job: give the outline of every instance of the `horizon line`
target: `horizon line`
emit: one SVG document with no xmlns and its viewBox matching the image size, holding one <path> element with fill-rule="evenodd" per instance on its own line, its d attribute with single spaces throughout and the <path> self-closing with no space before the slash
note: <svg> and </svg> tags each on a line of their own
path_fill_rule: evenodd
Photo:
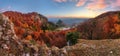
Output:
<svg viewBox="0 0 120 56">
<path fill-rule="evenodd" d="M 70 17 L 58 16 L 60 17 L 56 16 L 45 16 L 48 18 L 85 18 L 85 19 L 96 18 L 94 17 Z"/>
</svg>

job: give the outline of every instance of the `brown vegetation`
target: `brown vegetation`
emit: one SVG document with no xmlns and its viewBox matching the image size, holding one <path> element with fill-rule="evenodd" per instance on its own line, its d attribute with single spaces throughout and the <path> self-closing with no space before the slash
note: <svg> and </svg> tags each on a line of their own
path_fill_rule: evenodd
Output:
<svg viewBox="0 0 120 56">
<path fill-rule="evenodd" d="M 120 17 L 119 19 L 120 14 L 119 16 L 120 11 L 117 11 L 113 12 L 108 12 L 98 16 L 99 17 L 97 17 L 93 19 L 91 19 L 79 25 L 77 28 L 80 33 L 82 33 L 82 38 L 87 39 L 113 39 L 120 38 Z"/>
<path fill-rule="evenodd" d="M 32 40 L 32 39 L 37 41 L 40 45 L 45 44 L 47 44 L 49 46 L 53 46 L 62 47 L 66 45 L 66 41 L 65 34 L 70 31 L 74 31 L 74 28 L 73 30 L 59 31 L 55 31 L 43 30 L 42 27 L 46 24 L 48 23 L 47 18 L 35 12 L 30 13 L 26 14 L 23 14 L 19 12 L 9 11 L 2 13 L 7 16 L 8 18 L 9 16 L 10 21 L 13 22 L 14 26 L 14 29 L 17 36 L 21 39 Z"/>
</svg>

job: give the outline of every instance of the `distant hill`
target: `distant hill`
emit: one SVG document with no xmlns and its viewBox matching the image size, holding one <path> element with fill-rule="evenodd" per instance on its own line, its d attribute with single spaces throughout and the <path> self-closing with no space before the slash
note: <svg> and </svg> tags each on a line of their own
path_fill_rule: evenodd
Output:
<svg viewBox="0 0 120 56">
<path fill-rule="evenodd" d="M 73 25 L 81 23 L 89 19 L 87 18 L 48 18 L 48 21 L 55 23 L 59 20 L 61 20 L 68 26 L 73 26 Z"/>
<path fill-rule="evenodd" d="M 111 12 L 107 12 L 100 15 L 92 19 L 86 21 L 78 26 L 77 25 L 77 30 L 82 34 L 82 38 L 87 39 L 113 39 L 120 38 L 120 11 L 109 11 Z"/>
</svg>

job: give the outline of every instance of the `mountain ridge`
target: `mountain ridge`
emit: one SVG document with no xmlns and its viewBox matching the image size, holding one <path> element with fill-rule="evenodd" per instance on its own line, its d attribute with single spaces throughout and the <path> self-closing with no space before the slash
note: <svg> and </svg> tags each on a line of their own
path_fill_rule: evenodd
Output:
<svg viewBox="0 0 120 56">
<path fill-rule="evenodd" d="M 91 39 L 98 39 L 96 38 L 101 39 L 109 39 L 113 38 L 111 39 L 118 38 L 119 38 L 119 33 L 120 35 L 119 28 L 119 23 L 120 19 L 119 21 L 119 15 L 120 11 L 114 11 L 110 12 L 107 12 L 100 15 L 96 17 L 85 22 L 84 22 L 77 27 L 79 32 L 83 33 L 84 36 L 87 36 L 82 38 Z"/>
</svg>

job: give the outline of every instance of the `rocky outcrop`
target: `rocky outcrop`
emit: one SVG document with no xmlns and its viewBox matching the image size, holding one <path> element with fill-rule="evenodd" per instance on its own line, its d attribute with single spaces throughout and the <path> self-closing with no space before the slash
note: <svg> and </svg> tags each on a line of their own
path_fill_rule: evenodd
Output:
<svg viewBox="0 0 120 56">
<path fill-rule="evenodd" d="M 20 51 L 21 49 L 19 48 L 23 47 L 19 44 L 21 44 L 18 39 L 18 38 L 15 33 L 13 28 L 13 24 L 11 23 L 7 17 L 1 14 L 0 15 L 0 52 L 1 56 L 9 56 L 15 54 L 13 55 L 17 55 Z"/>
</svg>

